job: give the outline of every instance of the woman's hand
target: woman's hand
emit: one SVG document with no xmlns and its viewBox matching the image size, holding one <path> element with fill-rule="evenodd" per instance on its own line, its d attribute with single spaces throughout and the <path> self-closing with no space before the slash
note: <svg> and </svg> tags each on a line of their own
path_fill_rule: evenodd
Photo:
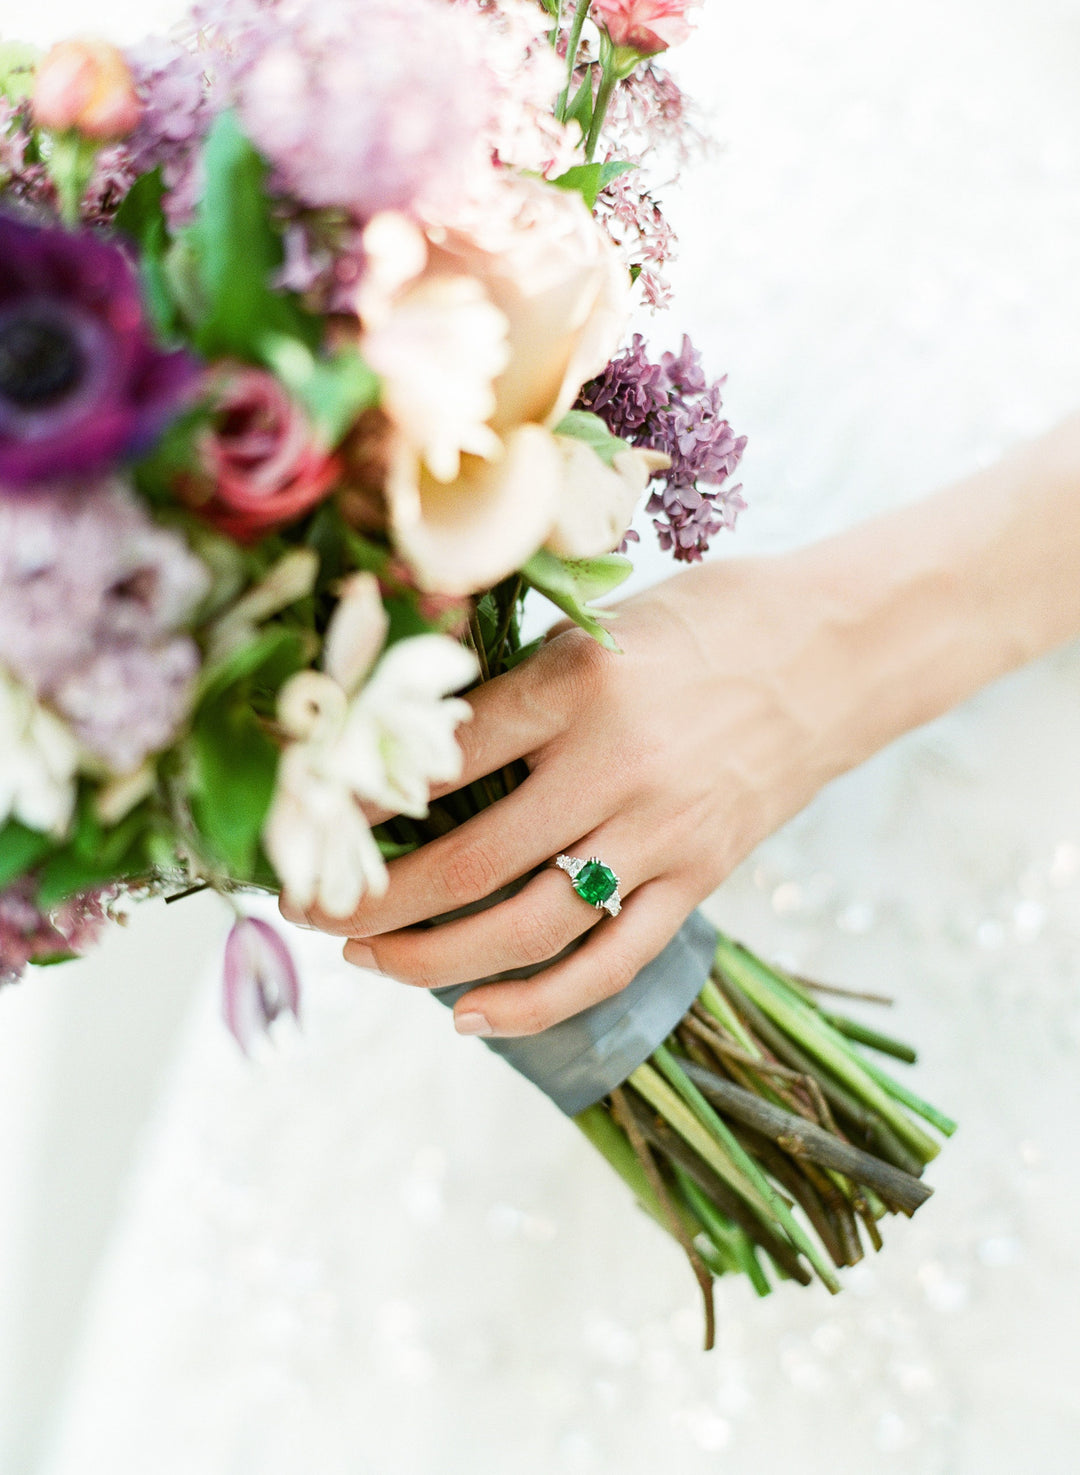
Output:
<svg viewBox="0 0 1080 1475">
<path fill-rule="evenodd" d="M 547 962 L 588 931 L 583 946 L 526 980 L 485 984 L 459 999 L 454 1016 L 461 1033 L 516 1035 L 535 1033 L 618 991 L 663 948 L 688 914 L 760 840 L 799 810 L 830 778 L 865 759 L 901 733 L 942 713 L 990 681 L 1080 632 L 1080 423 L 1080 414 L 998 464 L 934 496 L 792 555 L 702 565 L 621 606 L 616 632 L 625 654 L 608 654 L 576 629 L 556 635 L 535 657 L 472 694 L 476 720 L 460 730 L 466 784 L 523 756 L 530 775 L 512 794 L 454 832 L 391 864 L 390 891 L 343 923 L 316 914 L 307 920 L 346 937 L 345 958 L 419 986 L 450 985 Z M 612 920 L 579 898 L 561 871 L 540 870 L 517 894 L 478 914 L 423 930 L 417 922 L 474 904 L 563 853 L 600 858 L 620 876 L 623 911 Z"/>
<path fill-rule="evenodd" d="M 817 644 L 832 641 L 828 629 L 812 619 L 791 559 L 769 559 L 701 567 L 621 606 L 615 632 L 624 654 L 608 653 L 576 628 L 557 634 L 529 661 L 471 694 L 476 717 L 459 731 L 464 753 L 463 785 L 523 756 L 530 775 L 513 793 L 453 832 L 392 863 L 389 891 L 344 922 L 314 915 L 316 925 L 348 936 L 346 959 L 423 988 L 454 984 L 547 962 L 588 931 L 584 945 L 530 979 L 489 984 L 467 994 L 455 1006 L 456 1027 L 463 1033 L 518 1035 L 535 1033 L 622 989 L 667 943 L 690 912 L 763 837 L 802 806 L 832 772 L 820 699 L 806 670 L 825 665 Z M 562 853 L 601 858 L 620 878 L 623 912 L 612 919 L 577 896 L 564 872 L 541 870 L 516 895 L 478 914 L 423 929 L 414 924 L 481 900 Z"/>
</svg>

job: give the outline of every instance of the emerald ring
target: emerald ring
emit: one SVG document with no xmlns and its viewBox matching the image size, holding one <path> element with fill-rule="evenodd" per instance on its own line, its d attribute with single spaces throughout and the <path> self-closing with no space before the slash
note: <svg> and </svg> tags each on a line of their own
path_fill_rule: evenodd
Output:
<svg viewBox="0 0 1080 1475">
<path fill-rule="evenodd" d="M 585 901 L 596 908 L 605 910 L 613 917 L 618 916 L 621 909 L 621 899 L 619 893 L 619 877 L 596 857 L 585 860 L 561 853 L 554 861 L 554 865 L 565 872 L 569 878 L 576 893 Z"/>
</svg>

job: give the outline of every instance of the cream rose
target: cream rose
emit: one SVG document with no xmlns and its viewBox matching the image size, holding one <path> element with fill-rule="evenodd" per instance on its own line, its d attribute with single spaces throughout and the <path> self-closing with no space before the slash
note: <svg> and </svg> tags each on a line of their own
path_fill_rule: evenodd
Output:
<svg viewBox="0 0 1080 1475">
<path fill-rule="evenodd" d="M 601 372 L 617 348 L 628 318 L 630 286 L 626 268 L 578 195 L 510 174 L 471 216 L 418 228 L 399 216 L 374 218 L 364 236 L 369 268 L 357 304 L 366 329 L 362 347 L 384 379 L 383 404 L 395 436 L 386 493 L 393 540 L 422 588 L 461 596 L 489 586 L 521 566 L 541 545 L 582 558 L 609 551 L 620 542 L 648 478 L 649 461 L 631 451 L 607 468 L 589 448 L 554 432 L 586 380 Z M 460 407 L 455 421 L 440 412 L 436 437 L 423 406 Z M 435 356 L 421 348 L 437 343 L 447 350 Z"/>
</svg>

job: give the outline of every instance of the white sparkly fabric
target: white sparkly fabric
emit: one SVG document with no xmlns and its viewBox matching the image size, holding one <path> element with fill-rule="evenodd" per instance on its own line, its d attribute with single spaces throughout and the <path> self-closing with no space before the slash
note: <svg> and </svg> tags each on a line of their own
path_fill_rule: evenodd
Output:
<svg viewBox="0 0 1080 1475">
<path fill-rule="evenodd" d="M 896 994 L 886 1028 L 922 1046 L 914 1084 L 964 1124 L 930 1174 L 938 1193 L 913 1221 L 889 1222 L 885 1254 L 848 1274 L 842 1297 L 786 1286 L 760 1304 L 744 1283 L 719 1288 L 717 1351 L 702 1356 L 696 1290 L 678 1250 L 640 1213 L 575 1128 L 420 994 L 345 968 L 325 939 L 295 934 L 306 977 L 304 1030 L 249 1067 L 222 1031 L 209 978 L 116 1225 L 42 1475 L 552 1475 L 805 1471 L 844 1475 L 1073 1475 L 1080 1438 L 1077 1375 L 1080 1065 L 1080 658 L 1073 648 L 1008 681 L 839 782 L 750 860 L 712 903 L 729 929 L 811 973 Z M 751 508 L 724 553 L 791 546 L 928 491 L 1080 405 L 1080 7 L 1072 0 L 918 0 L 890 9 L 850 0 L 713 0 L 680 64 L 690 90 L 713 98 L 724 151 L 666 195 L 683 243 L 675 309 L 650 327 L 664 347 L 690 326 L 714 372 L 729 370 L 727 411 L 751 442 L 742 471 Z"/>
</svg>

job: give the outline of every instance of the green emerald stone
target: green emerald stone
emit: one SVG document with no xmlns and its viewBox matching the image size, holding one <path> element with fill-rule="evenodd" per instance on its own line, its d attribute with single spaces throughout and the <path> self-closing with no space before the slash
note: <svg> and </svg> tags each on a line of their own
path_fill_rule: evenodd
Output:
<svg viewBox="0 0 1080 1475">
<path fill-rule="evenodd" d="M 573 886 L 582 899 L 594 906 L 600 907 L 613 895 L 619 883 L 613 871 L 598 861 L 590 860 L 582 868 L 573 880 Z"/>
</svg>

